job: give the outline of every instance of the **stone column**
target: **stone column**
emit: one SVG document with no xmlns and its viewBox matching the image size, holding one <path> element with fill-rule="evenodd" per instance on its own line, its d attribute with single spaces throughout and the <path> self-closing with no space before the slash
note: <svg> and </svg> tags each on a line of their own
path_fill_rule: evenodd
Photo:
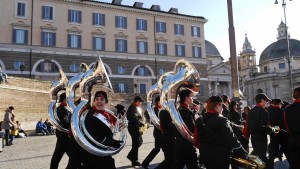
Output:
<svg viewBox="0 0 300 169">
<path fill-rule="evenodd" d="M 233 96 L 232 89 L 232 83 L 230 82 L 226 83 L 229 85 L 227 85 L 229 90 L 229 97 L 231 98 Z"/>
</svg>

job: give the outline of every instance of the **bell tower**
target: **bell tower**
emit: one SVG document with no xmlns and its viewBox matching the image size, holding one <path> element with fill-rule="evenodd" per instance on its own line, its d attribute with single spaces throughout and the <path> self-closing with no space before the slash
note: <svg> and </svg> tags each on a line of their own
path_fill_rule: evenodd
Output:
<svg viewBox="0 0 300 169">
<path fill-rule="evenodd" d="M 277 40 L 286 39 L 287 36 L 285 35 L 289 32 L 287 32 L 287 28 L 285 24 L 281 21 L 281 22 L 277 29 L 278 33 L 277 38 Z M 290 38 L 290 36 L 288 33 L 288 38 Z"/>
<path fill-rule="evenodd" d="M 255 53 L 256 53 L 252 48 L 251 44 L 248 39 L 247 34 L 245 34 L 245 38 L 242 50 L 239 55 L 239 73 L 240 77 L 242 80 L 246 80 L 250 79 L 250 77 L 253 73 L 257 72 L 256 60 L 256 56 Z"/>
</svg>

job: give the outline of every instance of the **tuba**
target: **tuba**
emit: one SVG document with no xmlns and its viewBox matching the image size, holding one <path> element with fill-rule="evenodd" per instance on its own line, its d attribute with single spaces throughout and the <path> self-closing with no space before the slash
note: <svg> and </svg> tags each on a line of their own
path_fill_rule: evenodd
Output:
<svg viewBox="0 0 300 169">
<path fill-rule="evenodd" d="M 236 157 L 231 157 L 231 159 L 230 160 L 232 165 L 235 165 L 242 168 L 251 169 L 263 169 L 267 166 L 266 165 L 258 156 L 252 155 L 247 155 L 246 159 L 244 159 Z"/>
<path fill-rule="evenodd" d="M 112 87 L 108 76 L 102 61 L 99 56 L 97 62 L 94 68 L 89 70 L 83 75 L 81 80 L 79 84 L 79 87 L 81 98 L 80 102 L 74 110 L 72 115 L 71 122 L 71 129 L 75 139 L 81 147 L 90 153 L 99 156 L 110 156 L 116 154 L 122 150 L 125 145 L 127 137 L 126 133 L 126 124 L 127 120 L 125 115 L 118 119 L 111 110 L 105 108 L 105 111 L 113 115 L 117 120 L 116 125 L 113 129 L 113 133 L 116 134 L 118 131 L 120 134 L 118 139 L 124 142 L 122 146 L 117 149 L 113 147 L 106 146 L 95 140 L 89 133 L 86 128 L 85 123 L 85 118 L 87 114 L 87 110 L 84 108 L 90 104 L 90 100 L 92 100 L 90 96 L 93 96 L 96 91 L 101 90 L 107 93 L 113 93 Z M 120 127 L 124 125 L 125 127 Z"/>
<path fill-rule="evenodd" d="M 50 121 L 57 129 L 63 132 L 68 133 L 69 131 L 69 129 L 67 129 L 61 126 L 57 114 L 57 102 L 58 98 L 57 96 L 59 92 L 64 91 L 65 91 L 65 88 L 68 82 L 68 80 L 64 72 L 60 69 L 59 70 L 59 79 L 58 81 L 54 81 L 51 87 L 50 88 L 50 99 L 51 97 L 50 103 L 48 107 L 48 113 Z"/>
</svg>

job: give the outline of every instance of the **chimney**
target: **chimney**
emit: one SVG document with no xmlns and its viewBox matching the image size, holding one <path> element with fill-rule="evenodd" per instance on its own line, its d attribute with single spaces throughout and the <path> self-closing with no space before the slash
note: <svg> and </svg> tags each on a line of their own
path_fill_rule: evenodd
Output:
<svg viewBox="0 0 300 169">
<path fill-rule="evenodd" d="M 121 5 L 122 0 L 113 0 L 112 3 L 113 4 L 117 5 Z"/>
<path fill-rule="evenodd" d="M 139 8 L 143 8 L 143 3 L 141 2 L 135 2 L 133 6 L 134 7 Z"/>
<path fill-rule="evenodd" d="M 171 9 L 167 12 L 172 13 L 178 14 L 178 9 L 176 8 L 169 8 Z"/>
<path fill-rule="evenodd" d="M 160 11 L 160 5 L 152 5 L 150 9 L 152 10 L 159 11 Z"/>
</svg>

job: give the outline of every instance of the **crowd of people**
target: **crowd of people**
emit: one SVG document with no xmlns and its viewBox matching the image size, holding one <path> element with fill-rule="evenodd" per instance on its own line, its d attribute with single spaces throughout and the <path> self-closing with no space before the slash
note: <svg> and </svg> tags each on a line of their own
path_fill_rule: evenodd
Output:
<svg viewBox="0 0 300 169">
<path fill-rule="evenodd" d="M 141 128 L 146 126 L 146 121 L 142 112 L 141 106 L 144 101 L 140 96 L 136 96 L 126 111 L 125 107 L 119 104 L 115 107 L 118 113 L 114 116 L 106 111 L 105 107 L 108 103 L 108 97 L 106 92 L 102 91 L 97 91 L 93 98 L 91 106 L 84 107 L 87 112 L 85 122 L 86 128 L 94 139 L 98 142 L 106 146 L 113 147 L 117 149 L 124 145 L 124 141 L 114 140 L 112 128 L 116 125 L 118 114 L 126 115 L 128 122 L 128 131 L 132 139 L 131 149 L 126 157 L 130 160 L 132 166 L 141 166 L 146 169 L 148 169 L 151 162 L 162 149 L 165 158 L 155 169 L 182 169 L 186 166 L 189 169 L 227 169 L 231 166 L 232 169 L 239 169 L 232 162 L 232 157 L 237 158 L 247 159 L 249 154 L 257 156 L 266 164 L 266 169 L 274 169 L 274 159 L 282 160 L 283 153 L 289 163 L 290 169 L 300 169 L 300 114 L 296 111 L 300 111 L 300 87 L 294 89 L 294 101 L 291 105 L 277 98 L 271 99 L 261 92 L 255 96 L 256 105 L 252 108 L 248 106 L 243 107 L 241 115 L 238 111 L 239 102 L 233 101 L 226 95 L 209 97 L 204 104 L 203 111 L 200 111 L 203 104 L 194 98 L 194 93 L 187 88 L 182 89 L 178 94 L 179 101 L 178 106 L 178 111 L 188 130 L 192 132 L 194 137 L 194 142 L 190 142 L 174 125 L 169 112 L 160 105 L 160 95 L 153 100 L 153 108 L 156 115 L 160 121 L 160 128 L 155 127 L 153 131 L 154 143 L 154 147 L 146 158 L 141 163 L 139 160 L 139 148 L 143 143 Z M 83 168 L 99 168 L 99 163 L 103 169 L 112 169 L 116 168 L 114 158 L 110 155 L 100 156 L 90 152 L 80 146 L 74 137 L 72 131 L 66 133 L 59 130 L 53 131 L 53 126 L 47 125 L 48 119 L 44 123 L 41 118 L 36 127 L 36 131 L 41 132 L 46 135 L 56 134 L 57 139 L 56 146 L 51 160 L 50 169 L 58 168 L 62 156 L 66 153 L 69 157 L 68 169 Z M 19 122 L 14 122 L 14 107 L 11 106 L 6 109 L 4 119 L 2 123 L 1 128 L 5 130 L 5 143 L 8 146 L 13 144 L 14 137 L 11 133 L 15 128 L 27 135 L 22 129 Z M 70 124 L 71 114 L 67 107 L 65 92 L 59 96 L 59 105 L 57 109 L 57 115 L 63 127 L 70 129 Z M 251 141 L 253 151 L 249 153 L 249 145 Z M 268 142 L 268 134 L 270 139 Z"/>
</svg>

